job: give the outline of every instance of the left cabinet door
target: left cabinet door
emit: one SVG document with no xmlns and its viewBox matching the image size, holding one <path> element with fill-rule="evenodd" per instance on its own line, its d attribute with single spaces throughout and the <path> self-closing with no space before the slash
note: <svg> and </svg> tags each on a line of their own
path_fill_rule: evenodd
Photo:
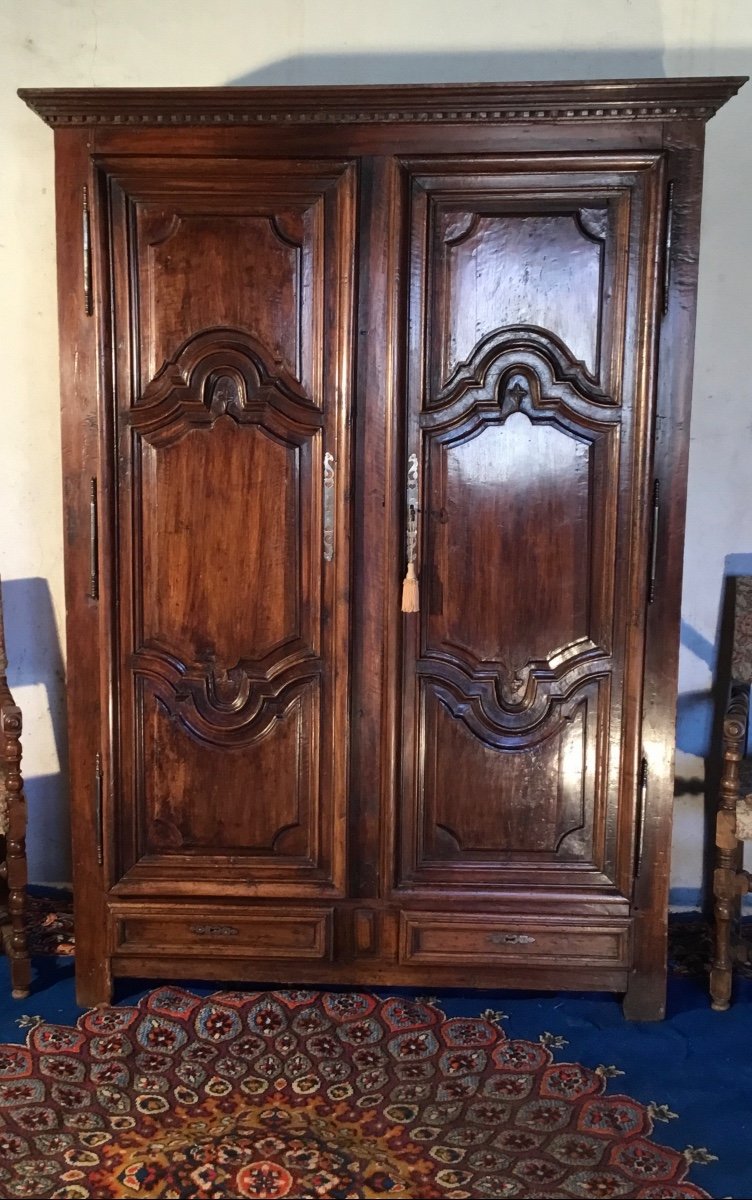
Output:
<svg viewBox="0 0 752 1200">
<path fill-rule="evenodd" d="M 113 499 L 109 517 L 116 547 L 103 588 L 112 649 L 112 724 L 110 810 L 106 813 L 105 864 L 110 886 L 118 896 L 333 897 L 344 895 L 349 632 L 346 597 L 349 575 L 349 426 L 356 174 L 350 162 L 181 157 L 117 158 L 97 162 L 98 244 L 108 262 L 112 372 L 109 387 L 113 441 Z"/>
</svg>

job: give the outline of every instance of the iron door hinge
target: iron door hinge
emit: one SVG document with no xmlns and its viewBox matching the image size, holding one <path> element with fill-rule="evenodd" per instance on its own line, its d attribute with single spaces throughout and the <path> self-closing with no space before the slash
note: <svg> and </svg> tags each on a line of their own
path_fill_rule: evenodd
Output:
<svg viewBox="0 0 752 1200">
<path fill-rule="evenodd" d="M 647 596 L 649 605 L 655 601 L 658 558 L 658 540 L 660 513 L 660 482 L 656 479 L 653 485 L 651 513 L 651 524 L 649 558 L 649 570 Z"/>
<path fill-rule="evenodd" d="M 647 758 L 643 756 L 641 760 L 638 781 L 637 812 L 636 846 L 635 865 L 635 878 L 639 877 L 642 865 L 646 819 L 646 809 L 648 794 L 649 771 Z"/>
<path fill-rule="evenodd" d="M 97 752 L 95 762 L 95 821 L 97 862 L 100 867 L 103 863 L 103 774 L 101 753 Z"/>
<path fill-rule="evenodd" d="M 89 598 L 97 601 L 99 594 L 98 536 L 98 512 L 97 479 L 93 476 L 90 480 L 89 495 L 89 522 L 90 544 Z"/>
<path fill-rule="evenodd" d="M 91 235 L 89 201 L 89 193 L 88 186 L 84 185 L 82 191 L 82 257 L 83 279 L 84 311 L 87 316 L 91 316 L 93 312 L 91 245 Z"/>
<path fill-rule="evenodd" d="M 674 203 L 674 181 L 670 180 L 667 185 L 665 215 L 663 257 L 663 281 L 662 309 L 664 316 L 668 310 L 671 282 L 673 227 Z"/>
</svg>

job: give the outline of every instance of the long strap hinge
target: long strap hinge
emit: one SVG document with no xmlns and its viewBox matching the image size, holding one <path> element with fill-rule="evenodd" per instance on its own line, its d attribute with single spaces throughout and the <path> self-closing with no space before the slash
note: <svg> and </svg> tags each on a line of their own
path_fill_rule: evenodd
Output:
<svg viewBox="0 0 752 1200">
<path fill-rule="evenodd" d="M 89 598 L 96 601 L 99 596 L 99 567 L 98 544 L 98 512 L 97 479 L 93 477 L 90 480 L 89 495 Z"/>
<path fill-rule="evenodd" d="M 656 479 L 653 485 L 651 512 L 651 522 L 649 571 L 647 595 L 648 604 L 652 604 L 656 596 L 656 586 L 658 562 L 658 542 L 660 515 L 660 481 Z"/>
<path fill-rule="evenodd" d="M 84 185 L 82 189 L 82 261 L 84 309 L 86 315 L 91 317 L 93 310 L 92 273 L 91 250 L 91 234 L 88 186 Z"/>
<path fill-rule="evenodd" d="M 635 865 L 635 877 L 640 877 L 643 856 L 646 818 L 646 810 L 648 794 L 649 772 L 647 758 L 643 755 L 640 764 L 638 779 L 637 817 Z"/>
<path fill-rule="evenodd" d="M 664 232 L 663 261 L 663 280 L 662 311 L 664 315 L 668 312 L 671 282 L 674 203 L 674 181 L 670 180 L 667 186 Z"/>
<path fill-rule="evenodd" d="M 103 805 L 104 801 L 103 792 L 103 773 L 101 753 L 97 752 L 95 762 L 94 784 L 95 788 L 95 820 L 97 861 L 98 865 L 103 865 Z"/>
</svg>

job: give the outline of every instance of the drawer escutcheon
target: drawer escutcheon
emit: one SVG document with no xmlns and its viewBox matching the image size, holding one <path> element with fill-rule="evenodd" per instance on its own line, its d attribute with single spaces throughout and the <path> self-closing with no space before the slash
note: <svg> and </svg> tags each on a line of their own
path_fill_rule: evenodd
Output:
<svg viewBox="0 0 752 1200">
<path fill-rule="evenodd" d="M 189 930 L 195 934 L 201 936 L 238 936 L 240 931 L 237 927 L 228 925 L 192 925 Z"/>
</svg>

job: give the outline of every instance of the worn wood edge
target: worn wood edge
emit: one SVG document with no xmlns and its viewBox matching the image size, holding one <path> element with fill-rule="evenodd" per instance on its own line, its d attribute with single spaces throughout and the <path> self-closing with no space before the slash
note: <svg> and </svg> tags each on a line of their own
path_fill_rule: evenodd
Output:
<svg viewBox="0 0 752 1200">
<path fill-rule="evenodd" d="M 557 122 L 646 119 L 708 119 L 748 81 L 746 76 L 696 77 L 509 83 L 271 87 L 150 88 L 21 88 L 17 95 L 51 127 L 85 125 L 237 125 L 266 123 L 301 124 L 449 122 L 456 123 Z"/>
<path fill-rule="evenodd" d="M 649 769 L 643 859 L 635 879 L 632 910 L 634 919 L 633 964 L 623 1006 L 627 1020 L 657 1020 L 666 1014 L 668 902 L 674 798 L 675 722 L 678 684 L 679 640 L 678 618 L 681 608 L 689 446 L 689 429 L 693 372 L 703 167 L 704 128 L 675 126 L 672 137 L 666 137 L 666 178 L 674 182 L 674 228 L 668 308 L 659 327 L 656 372 L 656 416 L 653 450 L 653 478 L 659 481 L 664 500 L 659 528 L 657 587 L 654 600 L 647 609 L 643 711 L 643 747 Z"/>
<path fill-rule="evenodd" d="M 79 1004 L 97 1003 L 108 996 L 111 986 L 102 867 L 98 863 L 94 798 L 96 755 L 102 751 L 101 664 L 100 607 L 109 597 L 104 590 L 100 601 L 92 598 L 89 591 L 90 551 L 88 534 L 90 479 L 100 479 L 102 466 L 99 428 L 100 356 L 95 319 L 84 315 L 81 266 L 83 237 L 81 214 L 81 188 L 91 185 L 91 170 L 85 134 L 73 129 L 61 131 L 56 140 L 56 168 L 57 274 L 59 325 L 61 430 L 65 553 L 64 557 L 68 659 L 66 671 L 66 697 L 71 818 L 75 917 L 79 933 L 76 950 L 76 981 Z"/>
</svg>

